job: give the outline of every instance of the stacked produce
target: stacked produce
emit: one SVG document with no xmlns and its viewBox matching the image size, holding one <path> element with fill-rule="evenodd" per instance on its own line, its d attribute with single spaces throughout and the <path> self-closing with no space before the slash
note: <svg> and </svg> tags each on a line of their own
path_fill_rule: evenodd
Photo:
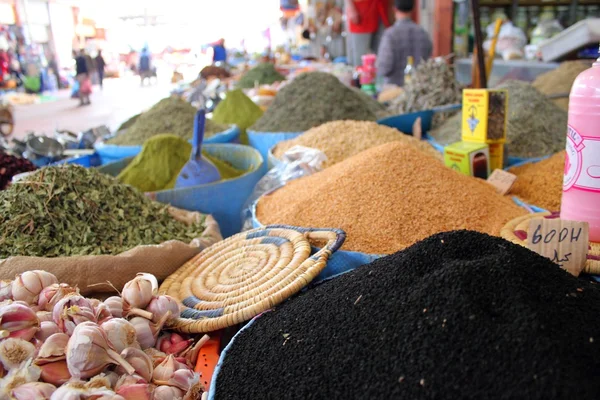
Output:
<svg viewBox="0 0 600 400">
<path fill-rule="evenodd" d="M 301 132 L 330 121 L 349 119 L 354 120 L 366 120 L 373 121 L 377 119 L 376 115 L 368 109 L 362 96 L 344 85 L 333 75 L 321 72 L 312 72 L 301 74 L 278 92 L 272 104 L 263 115 L 250 129 L 260 132 Z"/>
<path fill-rule="evenodd" d="M 425 62 L 421 62 L 415 70 L 410 80 L 406 82 L 401 93 L 396 99 L 392 100 L 388 110 L 390 113 L 395 115 L 431 109 L 435 107 L 461 103 L 462 97 L 462 88 L 455 78 L 453 69 L 446 63 L 431 59 Z M 437 126 L 453 113 L 439 113 L 435 115 L 434 126 Z"/>
<path fill-rule="evenodd" d="M 261 85 L 268 85 L 285 80 L 285 77 L 276 70 L 275 66 L 271 63 L 260 63 L 242 75 L 242 76 L 238 81 L 236 85 L 238 88 L 247 89 L 255 87 L 256 84 Z"/>
<path fill-rule="evenodd" d="M 35 170 L 37 168 L 29 160 L 11 155 L 4 152 L 0 149 L 0 190 L 5 190 L 10 183 L 13 177 L 18 174 Z"/>
<path fill-rule="evenodd" d="M 507 241 L 470 231 L 456 231 L 435 235 L 403 251 L 378 260 L 313 288 L 257 319 L 235 338 L 224 358 L 216 382 L 215 400 L 254 398 L 300 399 L 304 398 L 369 399 L 596 399 L 600 397 L 598 336 L 600 332 L 600 292 L 596 284 L 573 277 L 548 259 Z"/>
<path fill-rule="evenodd" d="M 585 61 L 566 61 L 561 63 L 556 69 L 545 73 L 537 77 L 531 85 L 545 95 L 568 94 L 577 76 L 582 72 L 590 68 L 590 63 Z M 566 111 L 568 110 L 569 96 L 552 100 L 555 104 Z"/>
<path fill-rule="evenodd" d="M 469 229 L 491 234 L 498 234 L 505 223 L 526 213 L 509 199 L 498 195 L 493 187 L 485 182 L 462 175 L 446 167 L 436 159 L 405 143 L 391 142 L 364 151 L 318 173 L 289 182 L 283 187 L 259 200 L 257 206 L 257 219 L 264 224 L 286 224 L 308 227 L 339 227 L 348 234 L 343 248 L 367 253 L 388 254 L 406 247 L 432 234 L 453 229 Z"/>
<path fill-rule="evenodd" d="M 426 142 L 418 140 L 395 129 L 367 121 L 332 121 L 311 129 L 294 139 L 279 143 L 273 150 L 274 156 L 281 159 L 284 153 L 296 145 L 300 146 L 318 149 L 325 153 L 327 157 L 323 167 L 328 167 L 336 164 L 367 149 L 386 143 L 397 141 L 404 142 L 432 156 L 441 160 L 443 155 Z"/>
<path fill-rule="evenodd" d="M 117 254 L 139 245 L 157 244 L 172 239 L 188 242 L 203 233 L 204 224 L 188 225 L 173 218 L 168 211 L 168 206 L 153 201 L 132 187 L 121 183 L 116 179 L 92 169 L 87 169 L 75 164 L 43 168 L 12 185 L 6 190 L 0 192 L 0 224 L 2 231 L 0 238 L 0 259 L 16 255 L 50 257 L 80 255 Z"/>
<path fill-rule="evenodd" d="M 185 139 L 191 139 L 193 135 L 193 126 L 195 115 L 197 110 L 187 102 L 182 99 L 174 97 L 169 97 L 160 101 L 147 111 L 141 114 L 127 129 L 124 133 L 116 136 L 107 141 L 108 144 L 131 146 L 129 145 L 141 145 L 148 139 L 155 135 L 168 133 L 173 134 Z M 209 119 L 206 119 L 205 126 L 204 137 L 208 138 L 229 129 L 229 126 L 216 123 Z"/>
<path fill-rule="evenodd" d="M 565 151 L 562 151 L 549 158 L 536 163 L 531 163 L 510 169 L 509 171 L 517 176 L 515 183 L 511 189 L 511 194 L 517 196 L 527 203 L 552 211 L 556 211 L 560 210 L 561 200 L 563 189 L 563 180 L 565 164 Z"/>
<path fill-rule="evenodd" d="M 22 274 L 12 281 L 2 281 L 0 295 L 0 399 L 32 399 L 174 399 L 199 400 L 204 390 L 199 374 L 193 371 L 202 345 L 208 340 L 207 335 L 197 341 L 177 334 L 163 331 L 166 323 L 179 315 L 179 305 L 173 297 L 158 294 L 158 282 L 152 274 L 141 274 L 126 284 L 121 295 L 107 298 L 104 302 L 81 296 L 77 288 L 59 282 L 55 276 L 42 270 L 33 270 Z"/>
<path fill-rule="evenodd" d="M 210 65 L 205 67 L 200 71 L 200 75 L 202 79 L 217 78 L 222 79 L 229 78 L 231 75 L 229 71 L 228 71 L 224 68 L 218 66 Z"/>
<path fill-rule="evenodd" d="M 565 143 L 567 120 L 567 112 L 559 108 L 529 84 L 521 81 L 507 81 L 497 88 L 507 89 L 509 94 L 508 105 L 507 137 L 508 155 L 511 156 L 527 158 L 544 156 L 558 152 L 565 148 Z M 446 145 L 461 140 L 462 112 L 447 120 L 441 127 L 428 132 L 432 137 L 442 144 Z"/>
</svg>

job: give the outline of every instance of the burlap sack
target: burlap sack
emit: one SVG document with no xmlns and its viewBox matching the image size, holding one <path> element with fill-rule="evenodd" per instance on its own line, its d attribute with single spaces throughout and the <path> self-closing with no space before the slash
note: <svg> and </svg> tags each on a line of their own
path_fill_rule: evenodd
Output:
<svg viewBox="0 0 600 400">
<path fill-rule="evenodd" d="M 52 258 L 19 256 L 11 257 L 0 261 L 0 279 L 11 280 L 17 275 L 29 270 L 38 269 L 53 273 L 57 277 L 59 282 L 64 282 L 78 287 L 83 295 L 88 295 L 92 293 L 114 293 L 116 289 L 121 290 L 125 283 L 133 278 L 139 272 L 146 272 L 155 275 L 160 282 L 205 248 L 223 239 L 218 224 L 212 216 L 207 215 L 205 221 L 206 228 L 200 237 L 196 238 L 188 244 L 175 240 L 168 241 L 158 245 L 149 245 L 139 246 L 117 255 L 83 256 L 61 257 Z M 202 214 L 169 207 L 169 211 L 175 219 L 189 224 L 195 221 L 201 221 Z"/>
</svg>

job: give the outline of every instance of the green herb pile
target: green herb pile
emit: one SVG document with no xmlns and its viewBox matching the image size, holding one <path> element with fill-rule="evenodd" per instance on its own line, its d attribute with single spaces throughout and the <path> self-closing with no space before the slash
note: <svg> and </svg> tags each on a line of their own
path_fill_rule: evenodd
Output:
<svg viewBox="0 0 600 400">
<path fill-rule="evenodd" d="M 280 90 L 271 105 L 260 119 L 250 129 L 260 132 L 303 132 L 313 127 L 318 126 L 326 122 L 340 120 L 362 120 L 375 121 L 378 117 L 367 106 L 362 96 L 340 82 L 338 78 L 330 74 L 321 72 L 312 72 L 302 74 Z"/>
<path fill-rule="evenodd" d="M 256 66 L 245 73 L 238 81 L 236 86 L 239 88 L 252 88 L 255 86 L 255 82 L 258 82 L 258 84 L 272 84 L 272 83 L 285 80 L 285 76 L 284 76 L 277 71 L 272 63 L 261 63 Z"/>
<path fill-rule="evenodd" d="M 0 193 L 0 259 L 18 255 L 47 257 L 85 255 L 117 254 L 139 245 L 158 244 L 167 240 L 175 239 L 187 242 L 201 234 L 205 228 L 203 223 L 189 226 L 172 218 L 165 205 L 153 201 L 137 190 L 95 170 L 72 165 L 44 168 L 26 177 Z"/>
<path fill-rule="evenodd" d="M 566 129 L 568 116 L 566 111 L 557 106 L 527 82 L 512 80 L 498 86 L 499 89 L 508 89 L 508 108 L 507 137 L 508 155 L 527 158 L 532 157 L 539 157 L 555 153 L 565 148 Z M 443 145 L 449 144 L 461 140 L 462 112 L 449 119 L 440 127 L 429 132 L 431 136 Z"/>
<path fill-rule="evenodd" d="M 168 97 L 160 101 L 147 111 L 138 116 L 124 133 L 109 140 L 107 143 L 117 145 L 142 145 L 146 140 L 155 135 L 168 133 L 173 134 L 185 139 L 191 139 L 193 135 L 193 126 L 195 115 L 197 110 L 185 100 L 175 97 Z M 229 126 L 216 123 L 206 118 L 204 138 L 207 138 L 229 129 Z"/>
</svg>

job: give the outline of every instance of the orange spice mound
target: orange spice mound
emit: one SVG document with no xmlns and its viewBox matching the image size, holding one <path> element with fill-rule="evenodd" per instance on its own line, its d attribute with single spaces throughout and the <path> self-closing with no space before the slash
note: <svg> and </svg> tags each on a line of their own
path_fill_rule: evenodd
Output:
<svg viewBox="0 0 600 400">
<path fill-rule="evenodd" d="M 257 219 L 264 224 L 280 223 L 308 227 L 330 227 L 346 230 L 347 236 L 343 249 L 378 254 L 389 254 L 407 247 L 418 241 L 438 232 L 460 229 L 468 229 L 496 235 L 507 222 L 527 212 L 517 206 L 509 198 L 498 195 L 492 186 L 483 181 L 462 175 L 442 165 L 439 161 L 407 144 L 399 142 L 392 142 L 369 149 L 315 174 L 289 182 L 286 186 L 260 199 L 257 205 Z"/>
</svg>

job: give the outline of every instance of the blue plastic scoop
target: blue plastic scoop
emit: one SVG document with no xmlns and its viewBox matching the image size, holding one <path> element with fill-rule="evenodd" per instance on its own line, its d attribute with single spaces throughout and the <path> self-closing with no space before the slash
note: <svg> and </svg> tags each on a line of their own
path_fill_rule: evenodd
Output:
<svg viewBox="0 0 600 400">
<path fill-rule="evenodd" d="M 220 174 L 214 164 L 203 156 L 201 151 L 205 126 L 205 110 L 199 110 L 196 114 L 194 121 L 194 129 L 192 143 L 192 151 L 190 159 L 184 166 L 177 177 L 175 187 L 180 188 L 196 186 L 219 181 L 221 178 Z"/>
</svg>

